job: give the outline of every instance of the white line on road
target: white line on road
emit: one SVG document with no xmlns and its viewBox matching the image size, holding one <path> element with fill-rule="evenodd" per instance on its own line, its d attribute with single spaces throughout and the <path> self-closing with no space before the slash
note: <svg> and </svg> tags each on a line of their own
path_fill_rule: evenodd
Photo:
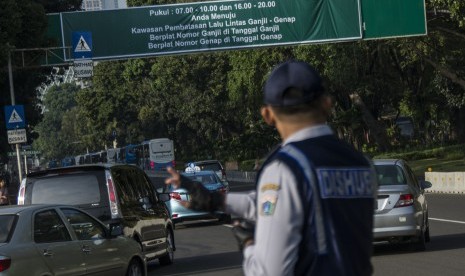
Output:
<svg viewBox="0 0 465 276">
<path fill-rule="evenodd" d="M 191 272 L 183 273 L 168 274 L 166 275 L 172 276 L 176 276 L 195 275 L 207 275 L 207 273 L 216 275 L 219 274 L 219 271 L 224 272 L 226 271 L 224 270 L 228 270 L 235 269 L 233 270 L 241 269 L 243 265 L 239 265 L 237 266 L 222 267 L 221 269 L 206 269 L 204 270 Z"/>
<path fill-rule="evenodd" d="M 429 220 L 433 220 L 437 221 L 448 222 L 461 224 L 465 224 L 465 221 L 448 220 L 445 219 L 433 218 L 429 218 Z"/>
</svg>

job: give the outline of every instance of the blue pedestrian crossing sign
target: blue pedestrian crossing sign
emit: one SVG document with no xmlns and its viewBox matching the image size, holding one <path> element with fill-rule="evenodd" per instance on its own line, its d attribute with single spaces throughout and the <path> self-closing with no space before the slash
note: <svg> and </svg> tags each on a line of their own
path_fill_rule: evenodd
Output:
<svg viewBox="0 0 465 276">
<path fill-rule="evenodd" d="M 4 110 L 5 112 L 6 127 L 8 130 L 12 129 L 25 128 L 26 126 L 26 122 L 24 112 L 24 106 L 22 105 L 15 105 L 13 106 L 5 106 Z"/>
<path fill-rule="evenodd" d="M 73 32 L 72 35 L 72 45 L 73 55 L 74 59 L 92 58 L 92 37 L 91 32 Z"/>
</svg>

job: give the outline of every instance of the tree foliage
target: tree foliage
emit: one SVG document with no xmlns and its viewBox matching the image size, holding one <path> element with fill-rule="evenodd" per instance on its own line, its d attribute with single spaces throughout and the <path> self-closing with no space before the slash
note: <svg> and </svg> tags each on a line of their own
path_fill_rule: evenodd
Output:
<svg viewBox="0 0 465 276">
<path fill-rule="evenodd" d="M 60 159 L 68 155 L 74 155 L 82 151 L 81 143 L 76 135 L 78 120 L 76 113 L 76 102 L 75 98 L 77 93 L 80 89 L 78 86 L 71 84 L 65 84 L 58 86 L 53 86 L 45 96 L 44 102 L 45 110 L 42 121 L 35 126 L 34 131 L 38 134 L 38 138 L 34 142 L 34 148 L 42 151 L 47 159 Z"/>
</svg>

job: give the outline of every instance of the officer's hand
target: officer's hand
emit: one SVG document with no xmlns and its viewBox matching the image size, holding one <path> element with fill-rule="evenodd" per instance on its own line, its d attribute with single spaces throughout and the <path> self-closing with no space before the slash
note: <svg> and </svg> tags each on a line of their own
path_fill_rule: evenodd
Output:
<svg viewBox="0 0 465 276">
<path fill-rule="evenodd" d="M 235 221 L 233 226 L 232 231 L 237 241 L 239 246 L 239 250 L 242 251 L 244 248 L 253 243 L 254 239 L 255 225 L 252 223 L 245 220 L 241 221 Z"/>
<path fill-rule="evenodd" d="M 186 202 L 186 201 L 181 202 L 182 205 L 187 208 L 198 211 L 207 211 L 212 212 L 223 209 L 224 203 L 224 195 L 218 192 L 214 192 L 212 193 L 201 184 L 200 182 L 194 181 L 184 176 L 180 175 L 177 171 L 170 167 L 166 170 L 172 175 L 164 181 L 166 185 L 172 185 L 175 189 L 182 188 L 186 190 L 190 196 L 190 201 Z"/>
</svg>

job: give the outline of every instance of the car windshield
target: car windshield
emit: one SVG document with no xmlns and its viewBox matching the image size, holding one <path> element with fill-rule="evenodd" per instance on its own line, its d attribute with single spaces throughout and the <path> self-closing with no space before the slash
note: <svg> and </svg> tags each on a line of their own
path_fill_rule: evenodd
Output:
<svg viewBox="0 0 465 276">
<path fill-rule="evenodd" d="M 402 170 L 399 166 L 392 164 L 394 165 L 375 165 L 376 171 L 377 172 L 379 185 L 383 186 L 386 185 L 399 185 L 406 184 L 405 176 L 404 175 Z"/>
<path fill-rule="evenodd" d="M 13 231 L 13 226 L 15 218 L 15 216 L 13 215 L 0 215 L 0 243 L 4 243 L 7 242 L 11 232 Z"/>
</svg>

